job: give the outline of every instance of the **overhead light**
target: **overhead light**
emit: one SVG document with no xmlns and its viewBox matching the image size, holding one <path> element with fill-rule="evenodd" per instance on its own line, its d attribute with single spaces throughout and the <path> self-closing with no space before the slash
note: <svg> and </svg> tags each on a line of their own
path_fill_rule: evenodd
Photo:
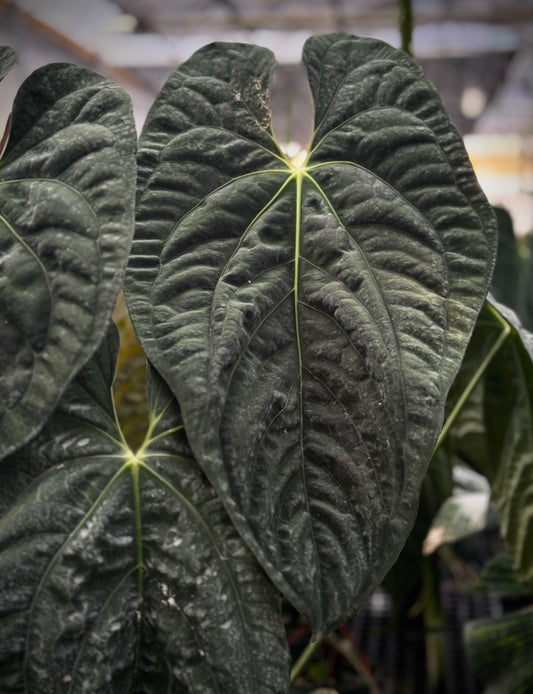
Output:
<svg viewBox="0 0 533 694">
<path fill-rule="evenodd" d="M 482 112 L 487 102 L 487 97 L 485 91 L 476 86 L 467 86 L 463 91 L 460 103 L 460 108 L 463 115 L 468 118 L 473 119 L 477 118 Z"/>
<path fill-rule="evenodd" d="M 138 21 L 136 17 L 130 14 L 121 13 L 113 16 L 108 19 L 105 26 L 106 31 L 114 33 L 132 33 L 136 31 L 138 25 Z"/>
</svg>

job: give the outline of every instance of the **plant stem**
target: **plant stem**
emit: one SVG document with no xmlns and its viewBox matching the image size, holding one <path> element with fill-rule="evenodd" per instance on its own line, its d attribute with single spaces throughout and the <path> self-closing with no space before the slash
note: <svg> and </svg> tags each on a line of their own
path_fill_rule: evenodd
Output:
<svg viewBox="0 0 533 694">
<path fill-rule="evenodd" d="M 325 637 L 322 641 L 310 642 L 298 659 L 292 668 L 290 680 L 291 684 L 300 676 L 308 664 L 317 649 L 324 641 L 342 655 L 345 659 L 363 679 L 371 694 L 379 694 L 379 690 L 372 675 L 365 666 L 347 639 L 341 638 L 333 632 Z"/>
<path fill-rule="evenodd" d="M 291 685 L 295 680 L 300 675 L 308 664 L 316 650 L 321 643 L 321 641 L 311 641 L 307 646 L 298 659 L 292 668 L 291 673 L 290 679 Z"/>
<path fill-rule="evenodd" d="M 411 56 L 413 55 L 412 48 L 412 40 L 413 26 L 412 15 L 411 0 L 398 0 L 399 16 L 399 28 L 401 36 L 401 47 L 404 52 Z"/>
<path fill-rule="evenodd" d="M 424 602 L 423 615 L 425 632 L 426 655 L 428 686 L 428 694 L 440 694 L 444 692 L 446 668 L 446 656 L 444 636 L 444 622 L 439 591 L 439 583 L 436 575 L 437 569 L 433 557 L 423 559 L 423 570 Z"/>
</svg>

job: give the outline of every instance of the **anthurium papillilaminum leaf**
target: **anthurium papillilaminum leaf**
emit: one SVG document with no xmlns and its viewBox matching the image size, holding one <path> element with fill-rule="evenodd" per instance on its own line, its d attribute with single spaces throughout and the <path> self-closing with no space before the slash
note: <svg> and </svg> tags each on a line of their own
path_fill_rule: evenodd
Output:
<svg viewBox="0 0 533 694">
<path fill-rule="evenodd" d="M 114 424 L 110 390 L 111 356 L 116 350 L 116 334 L 112 335 L 64 394 L 57 411 L 33 440 L 5 460 L 1 468 L 0 563 L 0 691 L 4 694 L 19 692 L 110 694 L 141 692 L 148 694 L 210 694 L 217 692 L 284 694 L 288 686 L 289 661 L 281 613 L 280 596 L 234 528 L 190 454 L 173 396 L 152 376 L 149 437 L 137 455 L 128 450 Z"/>
<path fill-rule="evenodd" d="M 451 429 L 447 446 L 452 455 L 467 462 L 488 478 L 491 488 L 492 498 L 498 510 L 502 533 L 513 562 L 513 566 L 524 585 L 533 591 L 533 548 L 531 540 L 533 481 L 533 334 L 524 329 L 514 312 L 491 298 L 482 311 L 458 379 L 463 384 L 475 375 L 486 356 L 491 357 L 473 394 L 464 404 L 455 425 Z"/>
<path fill-rule="evenodd" d="M 136 138 L 130 97 L 117 84 L 93 72 L 73 65 L 53 64 L 36 71 L 24 82 L 15 98 L 10 136 L 0 166 L 0 321 L 3 329 L 0 344 L 0 458 L 23 444 L 41 428 L 65 388 L 101 342 L 121 283 L 130 248 L 133 229 Z"/>
<path fill-rule="evenodd" d="M 410 58 L 379 41 L 336 34 L 311 38 L 303 49 L 316 110 L 315 134 L 304 162 L 291 162 L 278 148 L 272 136 L 268 104 L 273 58 L 268 50 L 240 44 L 213 44 L 199 51 L 169 78 L 147 119 L 140 139 L 136 237 L 126 279 L 127 298 L 140 342 L 180 402 L 191 447 L 243 535 L 278 586 L 311 621 L 316 635 L 331 629 L 352 615 L 393 563 L 413 523 L 420 486 L 442 422 L 446 394 L 459 365 L 490 280 L 496 241 L 494 216 L 476 182 L 461 141 L 443 109 L 437 93 Z"/>
</svg>

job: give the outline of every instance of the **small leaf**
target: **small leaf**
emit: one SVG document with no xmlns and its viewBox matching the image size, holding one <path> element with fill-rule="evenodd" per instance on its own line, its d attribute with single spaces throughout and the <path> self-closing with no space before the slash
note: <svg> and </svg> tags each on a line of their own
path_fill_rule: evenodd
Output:
<svg viewBox="0 0 533 694">
<path fill-rule="evenodd" d="M 150 438 L 136 456 L 126 448 L 112 420 L 111 381 L 117 346 L 117 334 L 113 330 L 105 344 L 67 389 L 59 407 L 37 437 L 6 460 L 0 471 L 3 505 L 0 527 L 0 686 L 2 694 L 25 692 L 108 694 L 143 692 L 147 694 L 210 694 L 214 692 L 284 694 L 288 688 L 289 663 L 279 595 L 236 532 L 211 488 L 206 484 L 189 451 L 173 397 L 152 371 L 150 389 Z"/>
<path fill-rule="evenodd" d="M 0 81 L 6 76 L 15 65 L 17 60 L 16 52 L 12 48 L 5 46 L 0 46 Z"/>
<path fill-rule="evenodd" d="M 133 191 L 136 139 L 129 95 L 111 81 L 92 72 L 72 65 L 57 64 L 45 67 L 32 74 L 21 87 L 14 102 L 12 129 L 0 167 L 0 314 L 2 337 L 0 348 L 0 458 L 21 445 L 38 432 L 54 408 L 62 392 L 102 340 L 120 286 L 129 251 L 133 224 Z"/>
<path fill-rule="evenodd" d="M 412 60 L 382 42 L 336 34 L 311 38 L 303 50 L 315 103 L 315 132 L 305 163 L 291 163 L 273 141 L 268 104 L 273 58 L 268 50 L 244 45 L 213 44 L 199 51 L 169 78 L 148 117 L 139 142 L 138 221 L 125 289 L 137 334 L 147 354 L 179 399 L 192 449 L 240 531 L 278 587 L 312 623 L 315 634 L 323 634 L 352 616 L 394 562 L 413 524 L 419 491 L 441 425 L 446 395 L 461 360 L 490 279 L 496 243 L 494 216 L 475 180 L 462 143 L 444 111 L 438 95 Z"/>
</svg>

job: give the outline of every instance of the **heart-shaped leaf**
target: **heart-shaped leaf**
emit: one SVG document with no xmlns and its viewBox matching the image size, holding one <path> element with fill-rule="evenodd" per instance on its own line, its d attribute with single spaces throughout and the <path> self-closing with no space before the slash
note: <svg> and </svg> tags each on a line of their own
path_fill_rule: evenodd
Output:
<svg viewBox="0 0 533 694">
<path fill-rule="evenodd" d="M 332 629 L 352 615 L 394 562 L 413 523 L 421 483 L 442 422 L 446 394 L 461 360 L 490 279 L 496 243 L 494 216 L 477 184 L 460 138 L 444 112 L 438 95 L 411 59 L 380 41 L 336 34 L 311 38 L 303 50 L 315 103 L 315 131 L 304 163 L 290 162 L 273 140 L 268 101 L 274 59 L 268 50 L 245 45 L 213 44 L 199 51 L 169 78 L 150 113 L 140 139 L 137 228 L 127 279 L 127 298 L 141 344 L 180 401 L 191 446 L 241 532 L 275 582 L 311 621 L 316 635 Z"/>
<path fill-rule="evenodd" d="M 56 64 L 38 70 L 25 81 L 15 99 L 11 132 L 0 167 L 0 321 L 3 329 L 0 347 L 0 458 L 24 443 L 41 428 L 67 385 L 100 344 L 120 287 L 131 244 L 133 226 L 136 137 L 129 95 L 113 82 L 90 71 L 72 65 Z"/>
<path fill-rule="evenodd" d="M 288 684 L 289 659 L 281 615 L 280 597 L 232 525 L 190 454 L 173 396 L 155 374 L 151 373 L 149 438 L 136 456 L 125 447 L 115 426 L 110 391 L 117 336 L 113 333 L 101 350 L 67 390 L 55 414 L 34 440 L 5 460 L 0 472 L 0 689 L 5 694 L 23 691 L 56 693 L 116 694 L 128 692 L 199 694 L 218 692 L 285 694 Z"/>
</svg>

